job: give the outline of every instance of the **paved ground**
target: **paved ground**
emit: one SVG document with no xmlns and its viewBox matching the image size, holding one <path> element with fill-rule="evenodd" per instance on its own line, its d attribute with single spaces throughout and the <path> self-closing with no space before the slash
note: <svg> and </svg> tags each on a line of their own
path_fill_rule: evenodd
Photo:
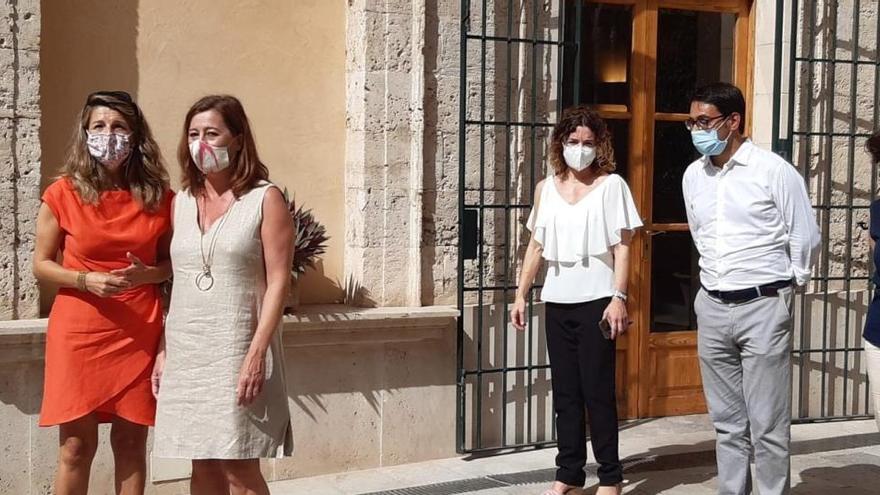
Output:
<svg viewBox="0 0 880 495">
<path fill-rule="evenodd" d="M 270 491 L 276 495 L 449 495 L 458 494 L 481 495 L 538 495 L 553 478 L 554 448 L 478 458 L 459 458 L 273 483 Z M 692 495 L 715 494 L 714 434 L 706 416 L 689 416 L 630 422 L 621 428 L 621 452 L 625 466 L 625 494 L 637 495 L 660 494 Z M 793 428 L 792 495 L 805 495 L 837 493 L 845 488 L 847 495 L 880 494 L 880 435 L 873 420 L 799 425 Z M 595 489 L 596 478 L 590 475 L 586 493 L 591 494 Z M 588 465 L 587 470 L 595 473 L 595 465 Z"/>
</svg>

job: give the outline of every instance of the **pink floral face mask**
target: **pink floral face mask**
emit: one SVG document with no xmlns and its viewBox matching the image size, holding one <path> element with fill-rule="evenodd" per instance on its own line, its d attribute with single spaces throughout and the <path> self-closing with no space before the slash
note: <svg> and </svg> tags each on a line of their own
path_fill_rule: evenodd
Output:
<svg viewBox="0 0 880 495">
<path fill-rule="evenodd" d="M 90 155 L 105 167 L 110 170 L 116 170 L 129 157 L 131 150 L 130 135 L 111 133 L 92 133 L 87 131 L 87 145 Z"/>
<path fill-rule="evenodd" d="M 228 151 L 228 147 L 216 147 L 197 139 L 189 143 L 189 148 L 192 159 L 201 172 L 206 174 L 218 172 L 223 170 L 230 166 Z"/>
</svg>

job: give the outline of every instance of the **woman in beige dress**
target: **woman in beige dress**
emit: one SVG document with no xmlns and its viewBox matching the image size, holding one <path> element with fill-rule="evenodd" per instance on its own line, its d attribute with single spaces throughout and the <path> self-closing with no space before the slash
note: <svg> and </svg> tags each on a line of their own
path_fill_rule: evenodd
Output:
<svg viewBox="0 0 880 495">
<path fill-rule="evenodd" d="M 288 290 L 293 227 L 282 192 L 268 181 L 268 170 L 259 159 L 250 127 L 240 101 L 230 96 L 208 96 L 196 102 L 187 114 L 177 156 L 183 169 L 183 190 L 175 197 L 171 249 L 174 282 L 166 325 L 164 353 L 159 356 L 153 379 L 158 398 L 154 454 L 158 457 L 192 459 L 192 495 L 227 493 L 245 495 L 270 493 L 259 468 L 259 458 L 291 454 L 292 438 L 286 392 L 280 330 L 283 303 Z"/>
</svg>

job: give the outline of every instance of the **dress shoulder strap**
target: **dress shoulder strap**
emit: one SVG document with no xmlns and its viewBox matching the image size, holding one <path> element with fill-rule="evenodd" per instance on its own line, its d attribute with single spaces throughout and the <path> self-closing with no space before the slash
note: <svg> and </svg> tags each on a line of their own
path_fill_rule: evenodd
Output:
<svg viewBox="0 0 880 495">
<path fill-rule="evenodd" d="M 244 203 L 240 206 L 247 211 L 253 212 L 253 218 L 258 222 L 262 222 L 262 206 L 266 193 L 272 188 L 276 188 L 281 189 L 275 184 L 268 181 L 261 181 L 238 200 Z"/>
<path fill-rule="evenodd" d="M 190 189 L 186 188 L 178 192 L 173 199 L 174 203 L 173 220 L 175 227 L 180 226 L 182 219 L 194 216 L 195 200 L 191 193 Z"/>
</svg>

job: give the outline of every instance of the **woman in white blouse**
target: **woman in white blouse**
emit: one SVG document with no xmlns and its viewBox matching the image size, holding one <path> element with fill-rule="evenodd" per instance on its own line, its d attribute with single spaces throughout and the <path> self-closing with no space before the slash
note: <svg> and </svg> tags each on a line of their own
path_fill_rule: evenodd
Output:
<svg viewBox="0 0 880 495">
<path fill-rule="evenodd" d="M 599 495 L 619 494 L 623 475 L 618 452 L 618 432 L 615 389 L 615 339 L 627 329 L 629 322 L 626 305 L 629 264 L 629 248 L 633 229 L 643 226 L 626 182 L 616 173 L 610 133 L 602 119 L 586 106 L 566 109 L 553 132 L 549 155 L 553 174 L 537 184 L 534 196 L 535 203 L 528 222 L 532 236 L 525 254 L 515 302 L 511 311 L 512 324 L 521 331 L 525 326 L 525 310 L 527 295 L 544 259 L 549 264 L 540 299 L 545 303 L 547 342 L 551 368 L 558 446 L 556 482 L 543 495 L 563 495 L 585 484 L 586 447 L 585 408 L 589 415 L 590 439 L 598 463 Z"/>
</svg>

